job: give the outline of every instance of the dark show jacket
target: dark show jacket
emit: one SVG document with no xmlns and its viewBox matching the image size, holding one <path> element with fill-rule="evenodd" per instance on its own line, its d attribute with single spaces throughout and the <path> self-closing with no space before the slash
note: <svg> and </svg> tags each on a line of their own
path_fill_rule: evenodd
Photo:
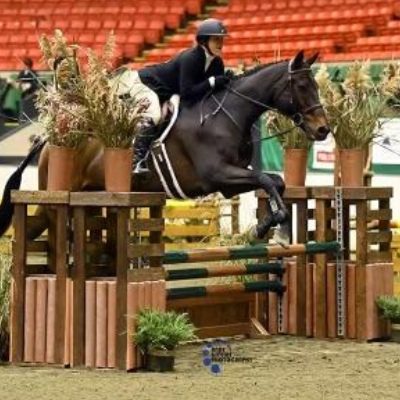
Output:
<svg viewBox="0 0 400 400">
<path fill-rule="evenodd" d="M 224 75 L 224 65 L 222 60 L 219 56 L 214 57 L 206 72 L 205 69 L 206 57 L 204 49 L 199 44 L 197 46 L 182 52 L 172 59 L 164 63 L 150 66 L 144 68 L 139 71 L 139 76 L 142 82 L 157 94 L 161 103 L 168 99 L 174 94 L 179 94 L 183 104 L 190 105 L 202 99 L 211 88 L 208 78 L 215 76 Z"/>
</svg>

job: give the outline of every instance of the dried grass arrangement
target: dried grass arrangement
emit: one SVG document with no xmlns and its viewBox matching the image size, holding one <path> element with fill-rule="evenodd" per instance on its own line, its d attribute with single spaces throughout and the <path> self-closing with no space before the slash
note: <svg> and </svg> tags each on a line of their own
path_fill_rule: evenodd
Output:
<svg viewBox="0 0 400 400">
<path fill-rule="evenodd" d="M 111 82 L 108 71 L 113 57 L 115 46 L 115 36 L 110 34 L 105 45 L 101 57 L 96 54 L 93 50 L 88 49 L 88 62 L 85 83 L 84 104 L 88 113 L 88 122 L 91 129 L 106 148 L 130 148 L 135 135 L 140 129 L 140 124 L 142 117 L 148 106 L 146 102 L 137 100 L 133 98 L 120 100 L 118 90 L 118 76 Z"/>
<path fill-rule="evenodd" d="M 48 142 L 53 145 L 74 148 L 78 147 L 85 139 L 89 129 L 86 115 L 87 111 L 83 103 L 83 82 L 81 78 L 77 56 L 78 47 L 74 45 L 68 45 L 67 41 L 63 34 L 60 30 L 55 30 L 54 37 L 48 38 L 45 34 L 40 37 L 39 44 L 46 62 L 54 72 L 54 85 L 51 87 L 41 88 L 38 93 L 36 104 L 39 112 L 39 122 L 43 125 Z"/>
<path fill-rule="evenodd" d="M 331 128 L 338 147 L 343 149 L 364 148 L 378 136 L 383 123 L 381 118 L 385 116 L 390 102 L 400 90 L 400 69 L 399 64 L 389 64 L 384 70 L 382 80 L 378 83 L 374 82 L 371 75 L 369 61 L 362 62 L 356 61 L 350 65 L 343 83 L 334 82 L 330 77 L 326 65 L 322 65 L 316 75 L 316 80 L 319 86 L 321 99 L 327 113 Z"/>
<path fill-rule="evenodd" d="M 115 48 L 115 37 L 113 33 L 109 35 L 99 57 L 92 49 L 84 49 L 75 44 L 69 45 L 61 30 L 55 30 L 53 37 L 49 38 L 44 34 L 40 39 L 40 45 L 45 61 L 54 69 L 54 87 L 40 91 L 37 104 L 39 111 L 39 119 L 44 125 L 46 133 L 50 143 L 70 147 L 77 147 L 89 134 L 98 138 L 106 147 L 123 148 L 129 148 L 135 135 L 140 128 L 141 115 L 148 105 L 135 100 L 123 100 L 119 98 L 116 85 L 111 83 L 109 71 L 113 60 Z M 83 53 L 82 57 L 78 57 L 78 52 Z"/>
</svg>

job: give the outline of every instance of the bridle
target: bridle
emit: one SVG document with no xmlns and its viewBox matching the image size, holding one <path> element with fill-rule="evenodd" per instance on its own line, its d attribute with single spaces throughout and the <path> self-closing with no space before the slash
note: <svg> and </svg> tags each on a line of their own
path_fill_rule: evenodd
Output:
<svg viewBox="0 0 400 400">
<path fill-rule="evenodd" d="M 224 95 L 220 102 L 211 91 L 202 99 L 200 109 L 200 124 L 203 125 L 210 116 L 215 116 L 220 111 L 224 112 L 225 114 L 240 131 L 241 128 L 233 116 L 224 106 L 224 105 L 229 92 L 251 103 L 261 107 L 265 110 L 270 111 L 279 112 L 277 109 L 244 94 L 235 89 L 230 85 L 226 86 Z M 291 116 L 294 126 L 286 130 L 258 140 L 256 141 L 268 140 L 288 133 L 294 129 L 301 126 L 304 122 L 304 117 L 305 115 L 323 107 L 321 103 L 316 103 L 301 111 L 298 111 Z M 288 64 L 288 78 L 286 82 L 279 91 L 275 98 L 279 98 L 289 85 L 291 99 L 290 100 L 291 104 L 294 104 L 293 89 L 293 76 L 302 73 L 311 73 L 311 68 L 309 67 L 293 70 L 293 60 L 290 60 Z M 211 96 L 218 106 L 213 112 L 203 115 L 203 105 L 206 98 Z"/>
<path fill-rule="evenodd" d="M 291 61 L 288 64 L 288 81 L 290 90 L 291 100 L 292 105 L 294 103 L 293 92 L 293 76 L 297 74 L 304 73 L 311 74 L 312 72 L 311 68 L 309 67 L 299 69 L 295 70 L 292 69 L 293 64 L 293 60 L 289 60 Z M 301 117 L 304 122 L 304 115 L 305 115 L 314 111 L 318 109 L 323 109 L 323 108 L 322 104 L 318 102 L 308 107 L 300 112 L 295 113 L 294 115 L 299 114 Z"/>
</svg>

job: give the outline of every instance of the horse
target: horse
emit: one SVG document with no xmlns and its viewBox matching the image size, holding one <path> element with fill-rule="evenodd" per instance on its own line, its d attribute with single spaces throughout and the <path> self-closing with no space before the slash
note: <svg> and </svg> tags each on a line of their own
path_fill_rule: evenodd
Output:
<svg viewBox="0 0 400 400">
<path fill-rule="evenodd" d="M 292 59 L 258 66 L 232 78 L 226 87 L 193 105 L 182 108 L 165 144 L 177 179 L 184 193 L 190 197 L 204 196 L 216 192 L 222 193 L 224 197 L 229 198 L 242 193 L 259 189 L 265 190 L 269 196 L 267 203 L 268 215 L 251 230 L 251 237 L 255 239 L 263 239 L 272 227 L 277 227 L 277 237 L 284 244 L 288 243 L 290 225 L 288 212 L 282 200 L 285 187 L 284 181 L 279 175 L 267 173 L 249 168 L 252 154 L 251 128 L 263 112 L 271 110 L 277 111 L 291 118 L 310 140 L 320 141 L 326 138 L 330 130 L 324 109 L 319 100 L 318 87 L 313 77 L 311 67 L 318 57 L 318 53 L 306 59 L 303 51 L 299 51 Z M 76 170 L 72 190 L 77 191 L 104 190 L 103 145 L 93 137 L 78 150 Z M 19 188 L 20 178 L 28 161 L 24 161 L 7 182 L 0 208 L 0 237 L 11 223 L 13 208 L 10 202 L 10 190 Z M 149 160 L 150 172 L 142 176 L 134 176 L 131 191 L 165 192 L 153 162 Z M 39 153 L 38 176 L 39 190 L 46 190 L 48 171 L 48 143 L 40 143 L 32 148 L 27 158 Z M 29 225 L 27 233 L 31 240 L 40 235 L 48 225 L 48 218 L 44 207 L 37 207 L 35 224 Z"/>
</svg>

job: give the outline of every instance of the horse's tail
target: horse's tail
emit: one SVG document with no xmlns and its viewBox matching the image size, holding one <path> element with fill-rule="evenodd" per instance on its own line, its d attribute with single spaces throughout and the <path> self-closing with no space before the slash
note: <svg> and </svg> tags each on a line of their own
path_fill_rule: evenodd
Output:
<svg viewBox="0 0 400 400">
<path fill-rule="evenodd" d="M 37 154 L 41 151 L 47 141 L 39 138 L 34 141 L 33 145 L 28 154 L 9 178 L 6 184 L 4 189 L 2 201 L 0 205 L 0 237 L 5 233 L 10 226 L 14 210 L 14 206 L 11 202 L 11 190 L 19 189 L 21 182 L 22 175 L 24 171 L 27 166 Z"/>
</svg>

